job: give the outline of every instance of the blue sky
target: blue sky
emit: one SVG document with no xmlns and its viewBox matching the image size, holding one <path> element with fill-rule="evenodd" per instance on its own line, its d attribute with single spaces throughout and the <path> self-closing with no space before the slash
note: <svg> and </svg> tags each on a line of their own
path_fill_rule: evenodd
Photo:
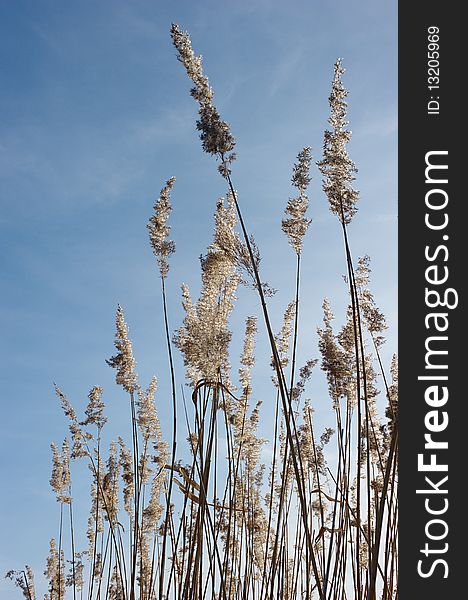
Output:
<svg viewBox="0 0 468 600">
<path fill-rule="evenodd" d="M 0 3 L 0 134 L 2 310 L 2 417 L 0 427 L 2 490 L 0 501 L 0 572 L 30 564 L 42 573 L 50 537 L 56 534 L 58 507 L 49 489 L 51 441 L 60 442 L 68 432 L 51 384 L 56 381 L 80 409 L 91 386 L 101 384 L 117 428 L 127 422 L 127 405 L 103 359 L 113 354 L 114 317 L 117 301 L 124 306 L 143 385 L 154 372 L 160 379 L 160 413 L 164 424 L 169 417 L 158 278 L 145 227 L 155 198 L 170 175 L 178 177 L 173 192 L 172 235 L 178 245 L 167 284 L 173 330 L 181 323 L 180 283 L 187 282 L 196 294 L 199 284 L 199 256 L 210 242 L 215 201 L 227 191 L 212 159 L 203 153 L 195 130 L 196 106 L 189 94 L 189 84 L 171 44 L 169 32 L 171 21 L 190 31 L 195 50 L 202 54 L 218 108 L 237 139 L 238 159 L 234 166 L 234 178 L 246 220 L 262 251 L 264 276 L 278 291 L 270 306 L 278 330 L 282 312 L 292 296 L 294 256 L 279 227 L 289 195 L 292 165 L 299 150 L 309 144 L 315 159 L 320 159 L 334 60 L 343 57 L 353 138 L 348 151 L 358 167 L 359 211 L 349 230 L 354 255 L 371 254 L 373 270 L 372 289 L 391 326 L 385 356 L 387 363 L 396 347 L 397 3 L 383 0 L 292 0 L 288 3 L 268 0 L 154 2 L 113 0 L 68 2 L 5 0 Z M 338 221 L 328 210 L 316 168 L 310 190 L 312 224 L 304 246 L 301 360 L 318 355 L 315 330 L 320 323 L 322 298 L 331 297 L 339 324 L 346 301 L 343 250 Z M 255 296 L 242 291 L 233 321 L 234 331 L 257 306 Z M 263 338 L 257 344 L 266 359 L 256 368 L 260 395 L 267 386 L 269 354 Z M 307 394 L 318 404 L 328 403 L 321 373 L 316 371 L 316 388 Z M 0 594 L 15 597 L 11 584 L 0 581 Z M 243 340 L 233 337 L 235 353 Z"/>
</svg>

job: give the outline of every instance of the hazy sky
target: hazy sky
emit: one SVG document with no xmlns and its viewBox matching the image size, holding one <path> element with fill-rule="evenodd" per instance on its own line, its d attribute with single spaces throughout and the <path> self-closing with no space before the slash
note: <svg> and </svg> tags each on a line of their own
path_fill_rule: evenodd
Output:
<svg viewBox="0 0 468 600">
<path fill-rule="evenodd" d="M 356 186 L 361 192 L 359 211 L 349 230 L 354 256 L 371 254 L 373 271 L 372 289 L 391 326 L 384 355 L 387 364 L 396 347 L 396 230 L 397 54 L 396 3 L 385 0 L 256 0 L 179 2 L 128 0 L 57 2 L 41 0 L 0 0 L 0 167 L 2 292 L 1 296 L 2 410 L 0 433 L 2 478 L 0 572 L 30 564 L 36 570 L 39 591 L 50 537 L 57 534 L 58 506 L 50 489 L 50 441 L 61 442 L 68 431 L 52 386 L 57 381 L 80 411 L 91 386 L 101 384 L 116 427 L 127 427 L 129 408 L 104 360 L 113 354 L 115 304 L 124 306 L 143 386 L 154 372 L 160 379 L 158 405 L 163 423 L 168 423 L 169 407 L 159 282 L 145 227 L 155 199 L 169 176 L 178 177 L 173 192 L 172 236 L 178 245 L 168 280 L 172 330 L 181 324 L 180 283 L 189 283 L 195 298 L 199 287 L 199 257 L 210 243 L 216 199 L 227 191 L 213 159 L 203 154 L 195 127 L 197 108 L 189 93 L 189 83 L 172 47 L 169 32 L 171 21 L 190 31 L 195 50 L 202 54 L 218 108 L 237 139 L 238 158 L 233 172 L 245 218 L 262 252 L 264 277 L 278 292 L 270 304 L 275 326 L 279 330 L 283 310 L 292 297 L 294 255 L 279 227 L 289 195 L 292 166 L 301 147 L 311 145 L 314 158 L 320 159 L 334 61 L 343 57 L 353 139 L 348 149 L 359 170 Z M 318 356 L 316 328 L 320 323 L 322 298 L 330 297 L 340 325 L 347 298 L 342 275 L 345 269 L 339 223 L 328 209 L 316 167 L 310 189 L 312 223 L 304 246 L 300 360 Z M 257 393 L 262 396 L 268 413 L 269 352 L 262 336 L 258 342 Z M 307 394 L 320 412 L 330 409 L 323 374 L 317 369 Z M 254 293 L 241 291 L 232 326 L 238 332 L 246 315 L 259 312 Z M 1 597 L 19 597 L 8 582 L 0 581 Z M 234 364 L 242 339 L 233 336 Z M 87 519 L 88 499 L 76 514 Z M 78 480 L 76 495 L 88 493 Z"/>
</svg>

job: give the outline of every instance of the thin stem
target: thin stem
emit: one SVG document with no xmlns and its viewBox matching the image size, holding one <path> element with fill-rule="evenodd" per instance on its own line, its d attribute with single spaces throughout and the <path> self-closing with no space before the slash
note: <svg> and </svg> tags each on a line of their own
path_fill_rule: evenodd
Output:
<svg viewBox="0 0 468 600">
<path fill-rule="evenodd" d="M 161 277 L 163 310 L 165 329 L 166 342 L 168 354 L 171 379 L 172 409 L 173 410 L 172 437 L 171 472 L 169 478 L 168 490 L 166 498 L 166 515 L 168 515 L 170 510 L 173 485 L 173 476 L 176 457 L 177 441 L 177 414 L 176 391 L 175 373 L 170 335 L 165 284 L 165 277 Z M 165 567 L 166 547 L 166 543 L 168 523 L 168 518 L 166 518 L 164 525 L 162 546 L 160 575 L 159 584 L 159 597 L 163 598 Z"/>
</svg>

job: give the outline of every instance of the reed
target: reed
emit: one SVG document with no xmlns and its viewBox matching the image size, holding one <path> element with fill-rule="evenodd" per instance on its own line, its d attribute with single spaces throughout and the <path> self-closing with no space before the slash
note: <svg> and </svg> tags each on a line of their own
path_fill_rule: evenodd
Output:
<svg viewBox="0 0 468 600">
<path fill-rule="evenodd" d="M 198 128 L 204 151 L 214 156 L 228 193 L 216 205 L 213 239 L 201 261 L 201 293 L 195 302 L 187 286 L 182 285 L 183 323 L 172 333 L 166 287 L 175 244 L 170 238 L 171 197 L 177 180 L 172 176 L 161 190 L 148 223 L 149 240 L 158 265 L 172 412 L 172 430 L 162 432 L 157 410 L 157 381 L 154 376 L 146 390 L 140 385 L 129 330 L 122 306 L 117 306 L 115 353 L 107 362 L 128 397 L 129 441 L 122 438 L 103 449 L 102 434 L 106 421 L 102 387 L 92 387 L 82 421 L 60 387 L 55 389 L 69 423 L 69 436 L 60 448 L 53 443 L 51 485 L 59 505 L 59 537 L 51 540 L 45 573 L 50 585 L 45 600 L 99 600 L 235 600 L 311 599 L 328 600 L 392 600 L 397 597 L 398 517 L 398 413 L 396 356 L 387 372 L 381 353 L 386 323 L 370 290 L 370 258 L 353 259 L 349 230 L 357 212 L 359 195 L 353 186 L 356 169 L 346 150 L 349 138 L 342 60 L 335 63 L 330 100 L 329 129 L 325 131 L 322 158 L 317 162 L 325 193 L 343 239 L 348 305 L 342 327 L 335 330 L 331 301 L 323 302 L 323 323 L 318 327 L 320 366 L 327 379 L 333 426 L 318 432 L 312 404 L 303 398 L 319 359 L 309 359 L 301 368 L 298 364 L 298 347 L 304 337 L 299 315 L 308 308 L 301 296 L 301 268 L 304 262 L 303 240 L 311 223 L 307 192 L 313 164 L 310 146 L 299 150 L 290 180 L 296 195 L 287 202 L 281 227 L 293 251 L 292 297 L 279 332 L 275 334 L 269 307 L 270 287 L 261 277 L 261 254 L 247 226 L 234 182 L 235 140 L 226 121 L 221 120 L 201 58 L 194 53 L 189 35 L 174 24 L 170 33 L 179 58 L 193 84 L 191 94 L 199 106 Z M 262 404 L 254 399 L 251 370 L 257 360 L 272 367 L 272 382 L 268 404 L 274 407 L 270 465 L 262 464 L 262 449 L 267 442 L 259 434 Z M 86 549 L 76 552 L 77 524 L 73 517 L 73 506 L 83 500 L 72 495 L 70 464 L 77 461 L 87 462 L 91 475 L 91 497 Z M 229 322 L 240 285 L 252 288 L 253 314 L 245 318 L 245 339 L 236 377 L 231 362 Z M 34 578 L 30 568 L 7 573 L 28 600 L 35 600 Z M 254 345 L 259 327 L 264 327 L 270 346 L 270 357 L 258 356 Z M 182 352 L 186 374 L 175 372 L 174 351 Z M 379 408 L 378 395 L 382 390 L 387 398 L 385 411 Z M 187 446 L 181 449 L 177 441 L 186 430 Z"/>
</svg>

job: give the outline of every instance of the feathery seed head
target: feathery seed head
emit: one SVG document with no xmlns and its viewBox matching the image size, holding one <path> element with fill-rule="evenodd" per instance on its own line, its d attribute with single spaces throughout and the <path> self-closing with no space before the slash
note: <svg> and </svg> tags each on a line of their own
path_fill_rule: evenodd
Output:
<svg viewBox="0 0 468 600">
<path fill-rule="evenodd" d="M 128 336 L 128 327 L 125 321 L 123 309 L 118 305 L 116 316 L 116 333 L 114 345 L 118 351 L 116 355 L 107 360 L 107 364 L 117 370 L 116 377 L 116 383 L 122 385 L 127 392 L 132 393 L 135 391 L 137 383 L 137 376 L 135 372 L 135 361 L 133 356 L 132 343 Z"/>
<path fill-rule="evenodd" d="M 21 589 L 23 595 L 26 600 L 36 600 L 36 596 L 34 580 L 34 574 L 30 566 L 26 565 L 25 571 L 20 571 L 10 570 L 6 573 L 5 577 L 13 581 L 15 585 Z"/>
<path fill-rule="evenodd" d="M 70 459 L 70 449 L 68 440 L 65 438 L 63 443 L 61 453 L 58 449 L 55 443 L 51 443 L 52 457 L 52 475 L 49 483 L 56 494 L 57 501 L 63 503 L 71 503 L 71 497 L 69 494 L 70 480 L 71 482 L 69 465 Z"/>
<path fill-rule="evenodd" d="M 312 158 L 311 153 L 311 147 L 304 147 L 299 153 L 297 157 L 297 162 L 294 164 L 292 180 L 291 181 L 292 185 L 301 191 L 305 191 L 310 182 L 310 166 Z"/>
<path fill-rule="evenodd" d="M 237 262 L 233 253 L 237 238 L 234 229 L 236 222 L 236 215 L 233 200 L 228 198 L 227 206 L 223 200 L 218 201 L 215 217 L 215 229 L 213 242 L 208 248 L 207 255 L 201 259 L 202 275 L 202 290 L 197 303 L 193 305 L 187 285 L 182 288 L 183 298 L 182 302 L 186 313 L 183 326 L 176 333 L 174 341 L 183 354 L 188 376 L 194 386 L 201 379 L 216 383 L 221 377 L 225 385 L 229 386 L 229 373 L 228 350 L 231 334 L 228 328 L 228 320 L 236 299 L 235 295 L 240 279 L 236 270 Z"/>
<path fill-rule="evenodd" d="M 250 371 L 255 362 L 254 350 L 255 348 L 255 336 L 257 332 L 257 319 L 253 316 L 248 316 L 246 322 L 244 345 L 240 362 L 242 366 L 239 370 L 239 376 L 245 398 L 248 398 L 251 392 L 251 375 Z"/>
<path fill-rule="evenodd" d="M 163 485 L 166 475 L 164 469 L 159 474 L 155 475 L 152 482 L 150 499 L 143 511 L 143 530 L 147 533 L 157 531 L 159 521 L 164 511 L 164 508 L 160 500 Z"/>
<path fill-rule="evenodd" d="M 77 421 L 76 413 L 74 409 L 65 395 L 59 387 L 54 383 L 54 388 L 56 393 L 59 398 L 64 412 L 67 417 L 72 421 Z"/>
<path fill-rule="evenodd" d="M 184 66 L 189 77 L 195 86 L 191 89 L 191 95 L 199 105 L 199 118 L 197 125 L 203 149 L 206 153 L 217 155 L 223 158 L 227 153 L 231 153 L 235 146 L 235 138 L 231 135 L 229 124 L 222 120 L 213 102 L 213 92 L 210 86 L 208 78 L 203 73 L 202 57 L 195 55 L 188 32 L 182 31 L 177 24 L 172 24 L 171 35 L 174 45 L 178 52 L 178 59 Z M 232 162 L 235 157 L 232 153 L 228 162 Z"/>
<path fill-rule="evenodd" d="M 283 323 L 280 332 L 275 338 L 278 352 L 284 363 L 282 366 L 286 366 L 288 363 L 287 355 L 289 351 L 290 340 L 293 330 L 293 324 L 296 313 L 296 301 L 291 301 L 288 305 L 283 316 Z"/>
<path fill-rule="evenodd" d="M 88 394 L 89 402 L 85 412 L 87 418 L 81 425 L 95 424 L 100 431 L 107 421 L 107 419 L 104 415 L 104 403 L 102 399 L 103 388 L 99 386 L 94 386 Z"/>
<path fill-rule="evenodd" d="M 147 225 L 149 233 L 150 243 L 153 249 L 153 252 L 157 259 L 161 277 L 165 279 L 169 270 L 168 257 L 175 252 L 175 242 L 167 239 L 170 232 L 170 228 L 167 224 L 172 208 L 170 201 L 170 193 L 176 180 L 176 177 L 172 177 L 166 182 L 166 186 L 161 190 L 160 195 L 154 206 L 154 212 Z"/>
<path fill-rule="evenodd" d="M 381 334 L 388 328 L 384 314 L 380 311 L 376 305 L 373 295 L 368 287 L 370 276 L 370 257 L 366 255 L 358 259 L 358 265 L 356 271 L 356 285 L 358 290 L 360 305 L 365 323 L 370 334 L 371 334 L 375 344 L 378 348 L 384 343 L 385 339 Z"/>
<path fill-rule="evenodd" d="M 44 574 L 49 581 L 49 600 L 59 600 L 65 598 L 65 587 L 64 562 L 63 549 L 60 554 L 59 554 L 54 537 L 50 541 L 50 548 L 47 560 L 47 565 Z"/>
<path fill-rule="evenodd" d="M 86 448 L 86 441 L 92 438 L 91 434 L 83 432 L 77 420 L 76 412 L 63 392 L 55 383 L 54 385 L 56 393 L 60 400 L 65 414 L 70 419 L 69 429 L 72 437 L 73 443 L 71 454 L 72 459 L 83 457 L 88 455 L 88 452 Z"/>
<path fill-rule="evenodd" d="M 299 373 L 299 380 L 296 384 L 292 390 L 292 399 L 298 403 L 305 388 L 306 383 L 312 374 L 312 369 L 314 368 L 318 361 L 317 359 L 309 359 L 304 366 L 300 368 Z"/>
<path fill-rule="evenodd" d="M 334 334 L 331 323 L 334 317 L 327 299 L 325 299 L 323 305 L 324 318 L 323 316 L 324 325 L 323 328 L 318 328 L 319 342 L 319 347 L 322 357 L 322 370 L 324 370 L 327 376 L 330 394 L 335 408 L 338 404 L 340 397 L 346 396 L 349 402 L 353 401 L 353 395 L 354 391 L 353 382 L 353 354 L 341 345 Z"/>
<path fill-rule="evenodd" d="M 106 471 L 103 478 L 101 486 L 105 499 L 104 507 L 105 511 L 104 513 L 105 519 L 112 523 L 116 522 L 118 518 L 119 506 L 119 494 L 118 481 L 120 466 L 117 456 L 117 445 L 112 441 L 110 445 L 109 456 L 106 465 Z"/>
<path fill-rule="evenodd" d="M 355 179 L 354 175 L 357 171 L 355 164 L 349 157 L 346 146 L 351 138 L 351 132 L 346 129 L 348 123 L 347 118 L 347 105 L 346 100 L 347 92 L 342 84 L 341 77 L 345 71 L 342 65 L 342 60 L 338 59 L 335 64 L 334 75 L 331 94 L 329 100 L 331 111 L 329 120 L 332 130 L 324 133 L 323 158 L 317 164 L 324 178 L 323 183 L 323 189 L 328 198 L 331 212 L 337 215 L 344 224 L 349 224 L 357 210 L 356 204 L 358 199 L 358 192 L 354 190 L 351 184 Z"/>
<path fill-rule="evenodd" d="M 289 199 L 285 212 L 286 217 L 282 221 L 282 230 L 287 235 L 289 243 L 294 249 L 298 255 L 301 253 L 303 237 L 307 231 L 311 221 L 305 217 L 309 202 L 306 189 L 310 181 L 309 173 L 310 169 L 311 155 L 309 147 L 305 147 L 298 155 L 297 162 L 294 166 L 292 183 L 299 191 L 299 196 L 295 198 Z"/>
<path fill-rule="evenodd" d="M 153 376 L 147 390 L 145 391 L 139 386 L 138 388 L 137 421 L 144 439 L 155 438 L 160 433 L 159 420 L 157 414 L 154 400 L 157 387 L 157 380 L 156 376 Z"/>
</svg>

